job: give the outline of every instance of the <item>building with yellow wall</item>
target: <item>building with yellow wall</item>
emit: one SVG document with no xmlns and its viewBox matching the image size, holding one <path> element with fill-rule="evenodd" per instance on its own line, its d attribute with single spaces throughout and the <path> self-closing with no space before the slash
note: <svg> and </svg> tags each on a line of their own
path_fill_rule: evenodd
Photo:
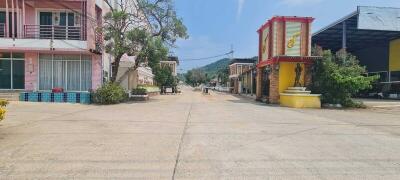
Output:
<svg viewBox="0 0 400 180">
<path fill-rule="evenodd" d="M 354 12 L 314 33 L 312 37 L 312 44 L 320 46 L 324 49 L 329 49 L 333 51 L 337 51 L 341 49 L 345 49 L 357 57 L 361 65 L 365 66 L 369 75 L 380 75 L 379 83 L 376 87 L 370 90 L 369 94 L 383 94 L 387 97 L 400 98 L 400 25 L 399 20 L 400 8 L 360 6 Z"/>
</svg>

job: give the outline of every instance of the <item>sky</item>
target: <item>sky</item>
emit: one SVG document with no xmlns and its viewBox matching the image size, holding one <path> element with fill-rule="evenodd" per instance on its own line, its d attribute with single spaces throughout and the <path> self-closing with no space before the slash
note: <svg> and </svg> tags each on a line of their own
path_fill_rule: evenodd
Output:
<svg viewBox="0 0 400 180">
<path fill-rule="evenodd" d="M 234 57 L 239 58 L 253 57 L 258 55 L 258 36 L 256 32 L 258 28 L 274 15 L 287 16 L 309 16 L 315 18 L 312 28 L 314 32 L 355 11 L 360 6 L 400 7 L 400 0 L 175 0 L 175 6 L 178 16 L 182 18 L 184 23 L 188 29 L 189 38 L 185 40 L 178 40 L 177 44 L 177 48 L 172 50 L 173 55 L 177 55 L 180 60 L 179 72 L 184 72 L 193 68 L 200 67 L 221 59 L 222 57 L 198 61 L 189 61 L 186 59 L 193 59 L 213 56 L 229 52 L 233 45 Z"/>
</svg>

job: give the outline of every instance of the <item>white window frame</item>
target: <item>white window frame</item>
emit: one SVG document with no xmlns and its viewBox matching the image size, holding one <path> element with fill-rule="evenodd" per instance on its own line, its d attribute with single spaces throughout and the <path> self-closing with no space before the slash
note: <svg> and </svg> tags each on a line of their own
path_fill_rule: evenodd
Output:
<svg viewBox="0 0 400 180">
<path fill-rule="evenodd" d="M 23 89 L 14 89 L 13 74 L 13 63 L 14 59 L 16 61 L 24 61 L 25 64 L 25 53 L 21 53 L 19 54 L 24 54 L 24 58 L 13 58 L 13 52 L 3 52 L 6 53 L 10 53 L 10 58 L 0 58 L 0 60 L 10 60 L 10 66 L 11 70 L 10 68 L 11 84 L 11 88 L 9 89 L 1 89 L 0 87 L 0 90 L 25 90 Z M 24 74 L 25 76 L 25 71 Z M 25 81 L 24 82 L 25 84 Z"/>
<path fill-rule="evenodd" d="M 51 75 L 51 89 L 49 90 L 41 90 L 40 87 L 40 53 L 38 53 L 37 58 L 38 56 L 37 62 L 38 60 L 37 67 L 38 65 L 37 80 L 37 87 L 38 91 L 43 92 L 47 92 L 52 91 L 53 88 L 55 88 L 54 85 L 54 71 L 53 73 L 54 67 L 54 54 L 51 54 L 52 58 L 51 60 L 52 64 Z M 82 56 L 84 56 L 84 54 L 80 54 L 79 57 L 80 57 L 79 60 L 62 60 L 63 62 L 74 61 L 78 61 L 80 62 L 79 69 L 80 67 L 79 78 L 80 79 L 79 86 L 80 91 L 69 91 L 68 88 L 68 84 L 66 80 L 65 83 L 66 83 L 65 86 L 66 86 L 64 90 L 67 92 L 89 92 L 87 91 L 82 91 Z M 92 89 L 93 83 L 93 63 L 90 55 L 86 55 L 90 57 L 91 58 L 87 61 L 90 61 L 91 65 L 91 78 L 90 89 Z M 68 65 L 64 68 L 66 68 L 66 75 L 68 72 Z M 60 54 L 63 55 L 65 54 Z M 66 77 L 68 76 L 67 74 Z"/>
</svg>

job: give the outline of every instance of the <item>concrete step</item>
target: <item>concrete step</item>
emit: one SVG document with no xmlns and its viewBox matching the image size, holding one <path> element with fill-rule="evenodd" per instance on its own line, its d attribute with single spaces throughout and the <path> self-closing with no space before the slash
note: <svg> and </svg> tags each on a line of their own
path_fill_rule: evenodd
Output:
<svg viewBox="0 0 400 180">
<path fill-rule="evenodd" d="M 311 91 L 299 90 L 285 90 L 284 93 L 291 94 L 311 94 Z"/>
<path fill-rule="evenodd" d="M 305 91 L 306 89 L 306 87 L 288 87 L 288 90 L 298 90 Z"/>
<path fill-rule="evenodd" d="M 4 93 L 0 92 L 0 99 L 4 99 L 10 101 L 19 101 L 19 93 L 8 93 L 10 92 Z"/>
</svg>

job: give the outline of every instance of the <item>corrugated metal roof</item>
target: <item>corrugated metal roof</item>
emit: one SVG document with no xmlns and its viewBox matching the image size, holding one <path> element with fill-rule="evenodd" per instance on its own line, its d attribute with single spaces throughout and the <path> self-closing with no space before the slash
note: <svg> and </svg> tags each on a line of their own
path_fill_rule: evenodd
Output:
<svg viewBox="0 0 400 180">
<path fill-rule="evenodd" d="M 375 7 L 359 6 L 358 9 L 359 18 L 358 19 L 358 29 L 371 30 L 393 31 L 400 31 L 400 9 L 398 8 L 380 7 Z"/>
<path fill-rule="evenodd" d="M 343 23 L 346 22 L 347 40 L 347 47 L 349 51 L 376 45 L 383 45 L 388 43 L 389 41 L 400 37 L 400 20 L 399 16 L 400 12 L 400 8 L 388 8 L 376 7 L 360 6 L 355 12 L 335 22 L 313 34 L 312 40 L 313 44 L 321 45 L 325 49 L 330 49 L 336 51 L 342 48 Z"/>
</svg>

